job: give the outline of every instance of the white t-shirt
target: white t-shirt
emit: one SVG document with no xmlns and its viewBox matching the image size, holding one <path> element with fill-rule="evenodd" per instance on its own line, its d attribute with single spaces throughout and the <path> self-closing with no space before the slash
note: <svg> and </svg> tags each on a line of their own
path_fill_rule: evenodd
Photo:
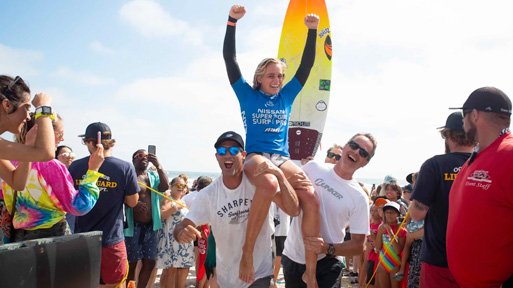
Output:
<svg viewBox="0 0 513 288">
<path fill-rule="evenodd" d="M 349 223 L 351 227 L 351 233 L 369 235 L 370 231 L 368 202 L 368 198 L 363 190 L 356 180 L 345 180 L 338 176 L 333 169 L 334 165 L 327 165 L 324 163 L 318 163 L 314 161 L 310 161 L 302 168 L 309 178 L 312 183 L 320 201 L 320 229 L 321 235 L 326 243 L 342 243 L 345 236 L 345 228 Z M 305 254 L 302 233 L 301 234 L 302 212 L 300 216 L 294 218 L 291 225 L 285 244 L 283 254 L 296 263 L 305 264 Z M 324 258 L 326 254 L 319 254 L 318 259 Z"/>
<path fill-rule="evenodd" d="M 245 288 L 251 285 L 239 280 L 239 267 L 242 254 L 242 247 L 245 241 L 247 221 L 252 200 L 255 193 L 255 187 L 244 174 L 241 184 L 234 190 L 228 189 L 224 184 L 221 176 L 208 186 L 199 192 L 186 218 L 190 219 L 196 226 L 210 223 L 216 242 L 217 281 L 221 287 Z M 253 256 L 253 266 L 255 270 L 255 279 L 271 276 L 273 272 L 271 235 L 274 227 L 272 213 L 269 211 L 267 219 L 262 228 L 256 241 Z"/>
<path fill-rule="evenodd" d="M 276 205 L 276 203 L 272 202 L 271 204 L 271 208 L 274 212 L 274 218 L 276 218 L 281 222 L 275 228 L 274 236 L 287 236 L 290 226 L 290 216 L 287 214 Z"/>
<path fill-rule="evenodd" d="M 195 199 L 199 192 L 195 191 L 191 191 L 190 193 L 182 197 L 182 199 L 185 203 L 187 207 L 191 208 L 193 204 Z"/>
</svg>

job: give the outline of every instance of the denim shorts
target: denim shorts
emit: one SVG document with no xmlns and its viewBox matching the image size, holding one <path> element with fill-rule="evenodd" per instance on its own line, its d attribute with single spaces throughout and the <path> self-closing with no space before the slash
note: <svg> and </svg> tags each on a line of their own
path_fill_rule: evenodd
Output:
<svg viewBox="0 0 513 288">
<path fill-rule="evenodd" d="M 125 241 L 128 258 L 128 261 L 131 263 L 137 262 L 141 259 L 146 259 L 155 260 L 157 255 L 157 246 L 158 242 L 157 231 L 153 231 L 153 224 L 152 222 L 144 224 L 135 222 L 134 225 L 134 233 L 133 237 L 125 237 Z"/>
</svg>

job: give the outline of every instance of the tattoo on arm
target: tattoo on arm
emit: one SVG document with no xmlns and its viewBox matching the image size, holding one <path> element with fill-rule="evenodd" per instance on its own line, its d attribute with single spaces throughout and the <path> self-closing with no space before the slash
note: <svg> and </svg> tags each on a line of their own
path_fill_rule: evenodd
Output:
<svg viewBox="0 0 513 288">
<path fill-rule="evenodd" d="M 425 205 L 416 200 L 413 200 L 414 206 L 417 209 L 421 211 L 423 211 L 427 210 L 428 206 Z"/>
</svg>

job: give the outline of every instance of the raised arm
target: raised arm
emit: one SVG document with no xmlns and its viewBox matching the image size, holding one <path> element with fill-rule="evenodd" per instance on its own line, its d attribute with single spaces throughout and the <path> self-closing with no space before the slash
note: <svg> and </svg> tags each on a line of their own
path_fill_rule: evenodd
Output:
<svg viewBox="0 0 513 288">
<path fill-rule="evenodd" d="M 49 161 L 54 158 L 55 142 L 55 137 L 50 117 L 42 116 L 36 120 L 37 124 L 37 137 L 34 145 L 26 145 L 5 140 L 0 138 L 0 167 L 0 177 L 12 188 L 19 191 L 24 190 L 28 179 L 31 165 L 27 162 L 44 162 Z M 35 96 L 32 102 L 34 107 L 45 106 L 50 106 L 52 102 L 50 96 L 40 93 Z M 8 160 L 17 161 L 21 161 L 17 168 Z M 30 103 L 26 105 L 17 109 L 30 109 Z"/>
<path fill-rule="evenodd" d="M 223 55 L 228 75 L 229 80 L 231 85 L 235 83 L 242 76 L 236 59 L 235 38 L 235 28 L 237 21 L 245 15 L 246 11 L 244 6 L 237 5 L 233 5 L 230 10 L 227 24 L 227 28 L 224 41 L 223 50 Z"/>
<path fill-rule="evenodd" d="M 68 181 L 64 180 L 60 185 L 64 185 L 61 187 L 57 186 L 55 190 L 64 193 L 70 193 L 67 195 L 72 195 L 71 203 L 67 203 L 65 200 L 60 202 L 66 207 L 65 211 L 78 216 L 88 213 L 95 205 L 99 197 L 99 190 L 97 183 L 98 178 L 104 176 L 103 174 L 98 172 L 104 160 L 104 149 L 102 144 L 97 144 L 97 149 L 90 156 L 88 164 L 88 170 L 85 176 L 81 181 L 77 192 L 74 188 L 74 185 L 71 176 L 66 168 L 64 173 L 68 177 Z M 51 177 L 46 178 L 51 180 Z"/>
<path fill-rule="evenodd" d="M 304 22 L 308 29 L 308 33 L 306 42 L 300 65 L 297 70 L 295 76 L 298 80 L 302 86 L 304 86 L 308 78 L 310 71 L 314 64 L 315 59 L 317 30 L 319 23 L 319 16 L 313 14 L 309 14 L 305 16 Z"/>
<path fill-rule="evenodd" d="M 152 163 L 156 168 L 159 176 L 159 182 L 160 180 L 158 187 L 159 191 L 163 192 L 169 189 L 169 180 L 167 174 L 160 163 L 156 155 L 148 153 L 148 161 Z"/>
</svg>

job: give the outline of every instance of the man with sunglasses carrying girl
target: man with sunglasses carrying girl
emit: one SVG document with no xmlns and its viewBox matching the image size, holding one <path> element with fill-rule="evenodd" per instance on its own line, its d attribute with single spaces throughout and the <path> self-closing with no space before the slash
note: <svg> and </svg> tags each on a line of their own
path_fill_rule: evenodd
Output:
<svg viewBox="0 0 513 288">
<path fill-rule="evenodd" d="M 303 215 L 296 217 L 292 223 L 286 240 L 282 258 L 282 263 L 286 287 L 307 287 L 301 278 L 306 268 L 305 261 L 305 248 L 319 255 L 316 267 L 316 276 L 318 287 L 323 288 L 340 287 L 342 273 L 341 256 L 350 256 L 363 254 L 365 238 L 370 233 L 368 197 L 359 184 L 352 176 L 359 169 L 367 165 L 375 153 L 377 142 L 371 134 L 355 134 L 342 149 L 340 160 L 334 165 L 311 161 L 302 167 L 304 171 L 312 183 L 320 203 L 320 229 L 321 237 L 303 237 L 302 230 Z M 351 228 L 351 240 L 344 242 L 345 229 L 349 224 Z M 292 186 L 296 186 L 296 177 L 302 182 L 303 176 L 299 174 L 293 176 L 288 179 Z"/>
<path fill-rule="evenodd" d="M 244 150 L 244 142 L 239 134 L 229 131 L 222 134 L 215 143 L 216 153 L 215 155 L 223 174 L 198 194 L 184 221 L 177 225 L 174 232 L 174 236 L 180 243 L 186 243 L 194 240 L 202 235 L 195 227 L 209 223 L 216 239 L 216 248 L 217 280 L 220 287 L 240 288 L 249 287 L 257 287 L 268 288 L 273 275 L 272 246 L 271 237 L 274 225 L 272 211 L 266 212 L 264 224 L 255 242 L 255 252 L 252 258 L 252 263 L 255 273 L 255 281 L 248 283 L 239 279 L 239 264 L 243 256 L 242 249 L 248 224 L 249 212 L 252 206 L 256 188 L 243 171 L 243 162 L 247 156 Z M 259 173 L 270 173 L 276 177 L 279 185 L 279 191 L 274 191 L 273 201 L 284 211 L 291 216 L 297 216 L 299 212 L 299 204 L 297 196 L 280 169 L 273 165 L 261 166 Z M 311 185 L 310 181 L 298 181 L 297 186 Z"/>
<path fill-rule="evenodd" d="M 271 173 L 258 173 L 261 166 L 274 165 L 284 172 L 286 178 L 298 173 L 302 170 L 290 160 L 288 148 L 288 124 L 293 102 L 306 83 L 315 61 L 317 30 L 320 21 L 319 16 L 312 14 L 307 14 L 304 19 L 304 32 L 307 38 L 299 67 L 289 82 L 284 85 L 285 73 L 285 63 L 275 58 L 265 58 L 258 65 L 254 75 L 252 87 L 248 84 L 242 75 L 236 59 L 235 46 L 235 34 L 237 22 L 247 13 L 244 6 L 234 5 L 230 8 L 223 48 L 223 55 L 230 84 L 236 95 L 240 105 L 241 114 L 246 132 L 246 149 L 248 154 L 244 167 L 245 174 L 257 188 L 250 213 L 243 252 L 244 256 L 240 264 L 239 277 L 243 282 L 252 283 L 254 279 L 254 268 L 251 264 L 254 250 L 255 241 L 265 220 L 265 216 L 272 202 L 273 194 L 278 185 L 276 178 Z M 301 208 L 305 213 L 303 230 L 304 236 L 319 236 L 319 203 L 312 187 L 305 189 L 296 189 L 300 202 Z M 307 269 L 303 278 L 310 288 L 315 288 L 315 268 L 317 255 L 306 250 Z"/>
<path fill-rule="evenodd" d="M 125 240 L 129 265 L 129 273 L 127 278 L 127 282 L 134 280 L 137 262 L 142 259 L 142 267 L 139 274 L 138 286 L 145 287 L 150 277 L 156 262 L 158 238 L 157 237 L 157 231 L 162 228 L 162 224 L 160 210 L 160 200 L 161 196 L 145 187 L 146 186 L 160 192 L 164 192 L 169 189 L 169 181 L 166 173 L 155 154 L 148 153 L 143 149 L 139 149 L 133 153 L 132 162 L 135 168 L 138 182 L 145 184 L 140 186 L 139 201 L 135 207 L 125 207 L 125 210 L 128 227 L 124 230 Z M 148 170 L 149 163 L 152 163 L 157 172 Z"/>
<path fill-rule="evenodd" d="M 120 283 L 125 281 L 128 267 L 126 250 L 123 232 L 124 221 L 123 212 L 124 204 L 130 207 L 136 206 L 139 198 L 139 187 L 135 170 L 132 164 L 114 157 L 112 152 L 115 142 L 110 128 L 106 123 L 96 122 L 89 125 L 84 135 L 79 135 L 90 154 L 94 154 L 99 140 L 104 148 L 104 161 L 98 172 L 105 175 L 98 180 L 97 185 L 101 192 L 96 204 L 88 214 L 76 218 L 75 233 L 94 231 L 102 231 L 102 246 L 100 280 L 100 287 L 116 287 Z M 69 171 L 77 187 L 87 174 L 89 156 L 76 160 L 70 165 Z"/>
</svg>

